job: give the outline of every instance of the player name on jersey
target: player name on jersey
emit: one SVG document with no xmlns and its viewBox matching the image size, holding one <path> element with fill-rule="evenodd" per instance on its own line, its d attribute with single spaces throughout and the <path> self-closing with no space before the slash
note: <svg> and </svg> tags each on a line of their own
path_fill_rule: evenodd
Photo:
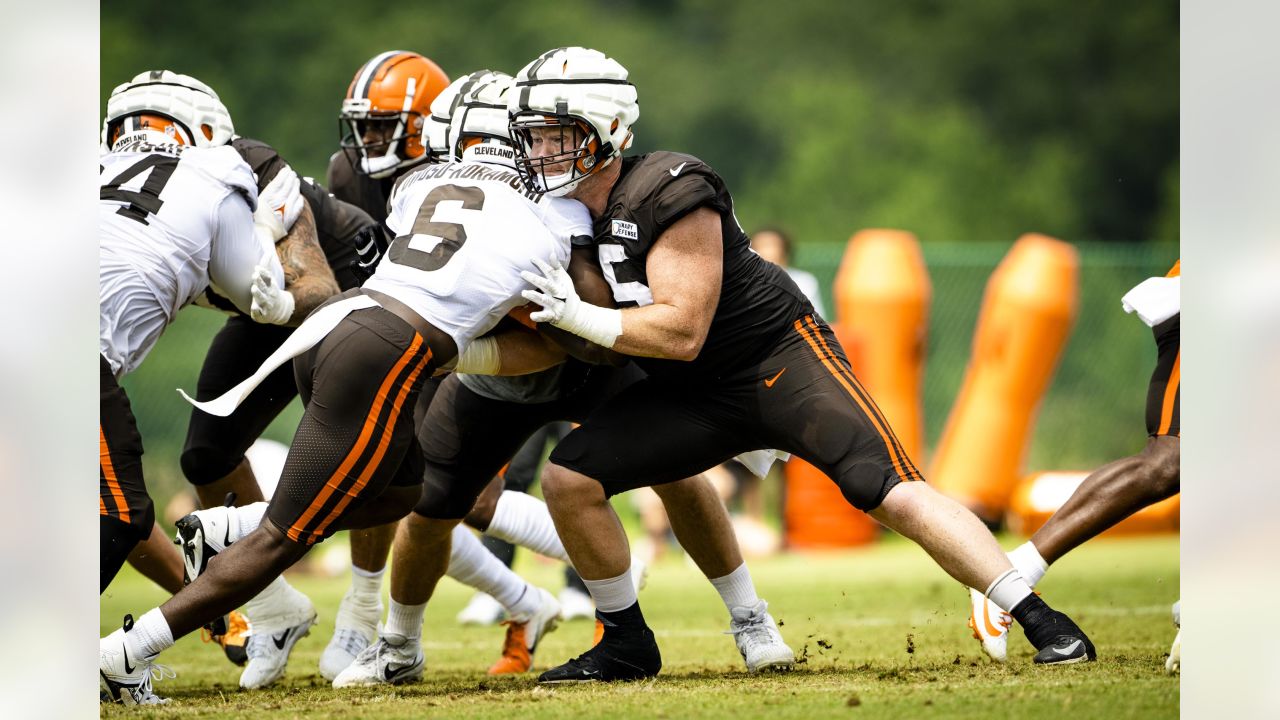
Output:
<svg viewBox="0 0 1280 720">
<path fill-rule="evenodd" d="M 430 165 L 405 176 L 398 184 L 398 192 L 403 193 L 417 183 L 429 180 L 449 179 L 481 181 L 496 181 L 507 185 L 524 197 L 536 203 L 543 198 L 544 193 L 530 190 L 514 170 L 476 163 L 446 163 L 435 165 Z"/>
</svg>

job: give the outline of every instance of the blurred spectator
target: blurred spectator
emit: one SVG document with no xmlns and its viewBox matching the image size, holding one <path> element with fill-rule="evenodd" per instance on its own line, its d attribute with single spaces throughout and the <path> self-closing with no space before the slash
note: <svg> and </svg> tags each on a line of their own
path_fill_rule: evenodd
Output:
<svg viewBox="0 0 1280 720">
<path fill-rule="evenodd" d="M 752 249 L 764 259 L 785 269 L 813 305 L 818 314 L 828 320 L 822 301 L 822 294 L 818 281 L 814 275 L 808 272 L 791 266 L 793 254 L 793 246 L 790 236 L 782 229 L 778 227 L 766 226 L 755 231 L 750 238 Z"/>
</svg>

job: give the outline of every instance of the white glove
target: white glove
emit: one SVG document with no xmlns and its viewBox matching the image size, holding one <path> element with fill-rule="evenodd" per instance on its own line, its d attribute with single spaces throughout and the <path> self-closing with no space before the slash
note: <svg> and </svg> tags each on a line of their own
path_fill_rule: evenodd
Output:
<svg viewBox="0 0 1280 720">
<path fill-rule="evenodd" d="M 599 307 L 581 301 L 567 272 L 558 260 L 552 257 L 552 265 L 534 257 L 533 261 L 542 275 L 523 270 L 520 276 L 539 290 L 526 290 L 521 293 L 523 298 L 541 306 L 542 310 L 531 313 L 530 318 L 535 322 L 546 322 L 604 347 L 611 349 L 622 332 L 621 311 Z"/>
<path fill-rule="evenodd" d="M 282 325 L 287 323 L 293 315 L 295 304 L 292 294 L 277 285 L 273 273 L 264 265 L 259 265 L 255 268 L 251 290 L 252 300 L 250 317 L 256 322 Z"/>
<path fill-rule="evenodd" d="M 265 228 L 274 242 L 284 237 L 295 222 L 302 211 L 303 199 L 300 193 L 300 179 L 291 167 L 284 166 L 259 194 L 257 208 L 254 213 L 255 225 Z"/>
</svg>

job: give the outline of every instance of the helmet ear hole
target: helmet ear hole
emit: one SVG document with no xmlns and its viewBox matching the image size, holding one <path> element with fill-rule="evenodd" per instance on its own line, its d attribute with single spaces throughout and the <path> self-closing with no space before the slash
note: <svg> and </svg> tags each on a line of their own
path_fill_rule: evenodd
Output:
<svg viewBox="0 0 1280 720">
<path fill-rule="evenodd" d="M 213 137 L 213 129 L 210 125 L 206 124 L 202 124 L 200 128 L 206 139 L 212 141 Z"/>
</svg>

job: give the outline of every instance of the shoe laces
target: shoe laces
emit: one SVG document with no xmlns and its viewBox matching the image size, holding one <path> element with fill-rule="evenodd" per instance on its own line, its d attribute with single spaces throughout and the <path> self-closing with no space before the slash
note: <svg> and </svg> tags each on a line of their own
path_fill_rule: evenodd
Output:
<svg viewBox="0 0 1280 720">
<path fill-rule="evenodd" d="M 152 686 L 153 681 L 176 678 L 176 672 L 169 667 L 153 662 L 144 670 L 143 679 L 132 693 L 135 701 L 138 705 L 163 704 L 169 703 L 169 699 L 161 697 L 154 692 Z"/>
<path fill-rule="evenodd" d="M 248 636 L 245 648 L 246 655 L 251 659 L 255 659 L 265 657 L 269 655 L 271 650 L 272 644 L 270 640 L 270 635 L 266 633 L 255 633 Z"/>
<path fill-rule="evenodd" d="M 723 633 L 733 635 L 740 645 L 752 646 L 770 644 L 773 640 L 773 633 L 768 623 L 767 605 L 763 600 L 751 614 L 741 619 L 734 617 L 731 622 L 731 628 Z"/>
</svg>

